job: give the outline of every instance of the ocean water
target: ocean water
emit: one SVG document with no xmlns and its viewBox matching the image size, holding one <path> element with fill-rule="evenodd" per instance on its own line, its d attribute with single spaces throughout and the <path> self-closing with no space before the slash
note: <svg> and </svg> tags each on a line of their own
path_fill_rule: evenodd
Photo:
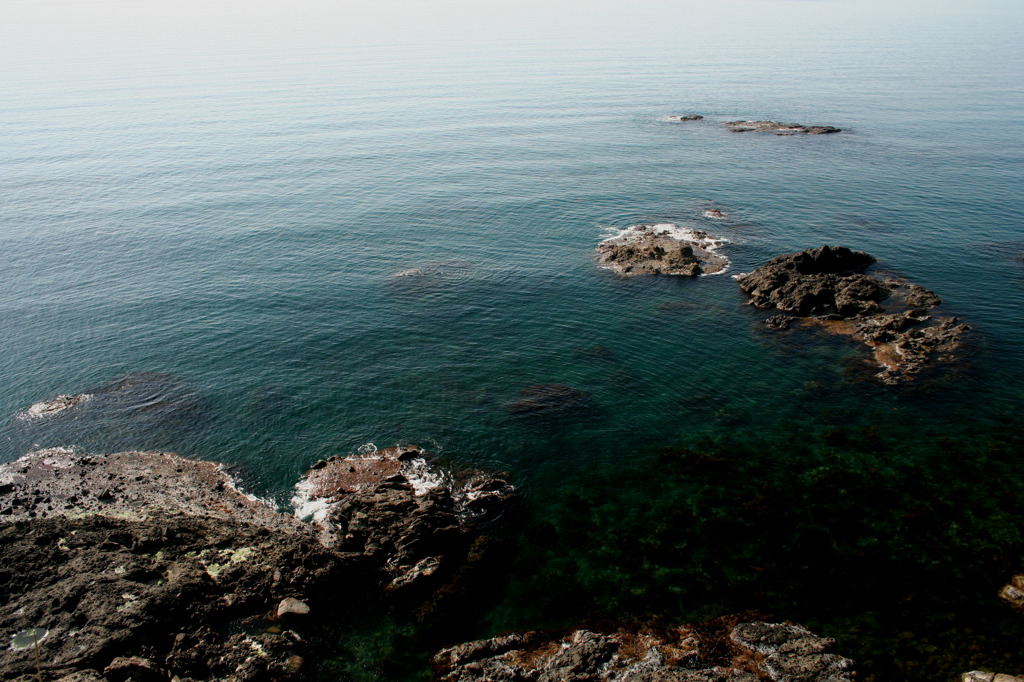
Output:
<svg viewBox="0 0 1024 682">
<path fill-rule="evenodd" d="M 0 462 L 54 444 L 96 452 L 156 448 L 229 463 L 247 489 L 285 501 L 298 475 L 315 460 L 373 444 L 418 443 L 453 464 L 506 471 L 524 492 L 522 508 L 493 529 L 507 560 L 489 569 L 490 597 L 456 618 L 420 622 L 368 611 L 339 625 L 336 660 L 321 675 L 360 680 L 423 678 L 430 649 L 507 630 L 621 622 L 670 623 L 756 609 L 836 637 L 867 679 L 950 679 L 977 666 L 1022 673 L 1024 625 L 994 598 L 1000 583 L 1024 566 L 1024 418 L 1024 192 L 1024 13 L 1018 5 L 759 1 L 726 3 L 558 4 L 420 3 L 214 6 L 153 3 L 11 3 L 0 29 Z M 732 278 L 776 255 L 825 243 L 869 251 L 880 265 L 941 294 L 945 310 L 975 327 L 972 348 L 963 366 L 908 386 L 884 387 L 858 378 L 856 344 L 806 332 L 765 332 Z M 700 278 L 622 278 L 594 264 L 594 246 L 615 231 L 642 222 L 671 222 L 727 239 L 728 272 Z M 589 394 L 589 406 L 544 420 L 522 419 L 507 409 L 524 387 L 561 383 Z M 730 133 L 720 121 L 766 119 L 839 126 L 837 135 L 785 137 Z M 62 416 L 30 422 L 17 416 L 38 400 L 79 392 L 94 398 Z M 699 113 L 705 120 L 678 124 L 668 115 Z M 711 206 L 725 211 L 726 221 L 703 217 Z"/>
</svg>

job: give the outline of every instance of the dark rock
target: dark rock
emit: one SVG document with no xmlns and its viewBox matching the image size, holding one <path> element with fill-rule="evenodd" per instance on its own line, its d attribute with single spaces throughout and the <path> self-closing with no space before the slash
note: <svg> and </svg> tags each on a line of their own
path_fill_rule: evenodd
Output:
<svg viewBox="0 0 1024 682">
<path fill-rule="evenodd" d="M 322 543 L 341 552 L 359 555 L 366 564 L 383 573 L 388 590 L 395 591 L 430 582 L 450 573 L 468 548 L 478 523 L 494 518 L 501 513 L 514 493 L 513 487 L 502 479 L 474 471 L 457 483 L 449 473 L 428 461 L 428 455 L 416 446 L 409 445 L 377 450 L 361 455 L 329 458 L 323 466 L 309 470 L 297 486 L 293 501 L 300 516 L 311 516 Z"/>
<path fill-rule="evenodd" d="M 704 117 L 700 115 L 692 114 L 688 114 L 684 115 L 668 115 L 669 120 L 685 122 L 688 121 L 693 121 L 702 120 Z"/>
<path fill-rule="evenodd" d="M 567 634 L 536 632 L 506 635 L 493 639 L 463 644 L 443 650 L 435 656 L 434 663 L 439 679 L 448 682 L 468 682 L 473 680 L 560 681 L 577 682 L 603 679 L 612 682 L 753 682 L 757 680 L 771 680 L 849 682 L 853 680 L 853 662 L 830 652 L 835 641 L 817 637 L 800 626 L 759 622 L 742 622 L 731 628 L 712 625 L 679 627 L 668 631 L 622 630 L 610 633 L 576 630 Z"/>
<path fill-rule="evenodd" d="M 811 134 L 811 135 L 836 133 L 842 130 L 831 126 L 806 126 L 798 124 L 789 124 L 770 121 L 732 121 L 723 123 L 733 132 L 768 132 L 778 135 Z"/>
<path fill-rule="evenodd" d="M 916 285 L 894 279 L 884 281 L 863 273 L 875 260 L 872 256 L 843 247 L 827 246 L 777 257 L 750 273 L 737 277 L 740 288 L 750 297 L 750 304 L 763 308 L 776 309 L 806 318 L 814 317 L 827 330 L 856 338 L 873 350 L 876 363 L 882 368 L 872 375 L 886 384 L 898 383 L 939 364 L 959 361 L 970 328 L 952 317 L 933 317 L 928 310 L 942 302 L 935 293 Z M 765 319 L 766 326 L 783 329 L 790 323 L 780 315 Z M 883 300 L 890 310 L 882 309 Z"/>
<path fill-rule="evenodd" d="M 597 246 L 598 262 L 626 276 L 653 274 L 681 275 L 692 277 L 719 272 L 729 264 L 729 260 L 715 251 L 725 240 L 715 239 L 701 231 L 689 230 L 666 223 L 654 225 L 641 224 L 627 229 L 618 235 L 603 241 Z"/>
</svg>

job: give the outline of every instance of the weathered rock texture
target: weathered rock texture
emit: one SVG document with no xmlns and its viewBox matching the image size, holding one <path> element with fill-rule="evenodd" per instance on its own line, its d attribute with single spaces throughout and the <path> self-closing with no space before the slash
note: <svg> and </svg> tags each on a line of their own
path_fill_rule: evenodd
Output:
<svg viewBox="0 0 1024 682">
<path fill-rule="evenodd" d="M 713 238 L 700 230 L 690 230 L 666 223 L 653 225 L 640 224 L 625 230 L 617 236 L 602 241 L 597 247 L 599 263 L 615 270 L 623 275 L 668 274 L 694 277 L 703 274 L 712 274 L 723 270 L 729 263 L 728 259 L 714 251 L 725 241 Z"/>
<path fill-rule="evenodd" d="M 782 123 L 771 121 L 732 121 L 723 123 L 733 132 L 768 132 L 778 135 L 808 134 L 812 135 L 836 133 L 842 130 L 831 126 L 807 126 L 789 123 Z"/>
<path fill-rule="evenodd" d="M 954 317 L 935 317 L 929 311 L 942 303 L 935 293 L 917 285 L 892 278 L 883 280 L 863 273 L 875 260 L 870 254 L 826 245 L 819 248 L 777 257 L 750 273 L 737 277 L 740 287 L 750 298 L 750 303 L 756 307 L 779 310 L 803 321 L 822 325 L 830 331 L 854 337 L 872 349 L 880 370 L 875 376 L 884 383 L 895 384 L 910 378 L 933 366 L 955 362 L 961 359 L 969 327 Z M 784 315 L 773 315 L 765 319 L 766 326 L 777 329 L 789 328 L 792 319 Z"/>
<path fill-rule="evenodd" d="M 468 682 L 476 680 L 536 681 L 541 682 L 606 680 L 610 682 L 753 682 L 758 680 L 844 682 L 853 680 L 853 662 L 831 652 L 835 640 L 816 637 L 801 626 L 762 622 L 742 622 L 729 629 L 721 621 L 708 627 L 686 626 L 663 632 L 621 630 L 610 634 L 580 629 L 567 634 L 534 632 L 506 635 L 492 639 L 466 643 L 440 651 L 434 660 L 439 679 L 449 682 Z"/>
<path fill-rule="evenodd" d="M 1014 576 L 1009 583 L 1002 588 L 999 594 L 1000 598 L 1006 602 L 1017 611 L 1024 614 L 1024 574 Z"/>
<path fill-rule="evenodd" d="M 297 486 L 295 502 L 298 513 L 312 516 L 323 544 L 346 553 L 357 553 L 385 573 L 389 590 L 411 586 L 451 567 L 445 565 L 457 561 L 468 548 L 476 525 L 492 518 L 501 511 L 514 492 L 512 486 L 503 480 L 474 472 L 463 480 L 453 481 L 450 473 L 428 463 L 424 452 L 415 446 L 401 446 L 350 457 L 333 457 L 315 464 Z"/>
<path fill-rule="evenodd" d="M 1018 676 L 980 671 L 971 671 L 962 675 L 961 682 L 1024 682 L 1024 676 Z"/>
<path fill-rule="evenodd" d="M 406 446 L 359 458 L 335 458 L 314 468 L 305 481 L 325 512 L 313 525 L 239 490 L 219 465 L 160 453 L 122 453 L 105 456 L 80 455 L 65 449 L 42 450 L 0 467 L 0 627 L 11 643 L 0 649 L 0 680 L 34 676 L 36 641 L 44 678 L 138 680 L 284 679 L 305 673 L 307 658 L 316 656 L 303 633 L 314 631 L 355 596 L 373 595 L 385 582 L 389 593 L 414 582 L 443 586 L 469 551 L 474 523 L 498 513 L 513 491 L 507 483 L 473 471 L 457 484 L 418 449 Z"/>
</svg>

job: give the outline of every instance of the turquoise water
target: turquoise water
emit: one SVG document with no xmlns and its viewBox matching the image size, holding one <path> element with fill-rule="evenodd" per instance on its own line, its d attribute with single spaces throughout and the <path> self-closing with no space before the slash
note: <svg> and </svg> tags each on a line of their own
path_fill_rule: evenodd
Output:
<svg viewBox="0 0 1024 682">
<path fill-rule="evenodd" d="M 342 673 L 357 680 L 414 677 L 429 646 L 514 628 L 561 627 L 589 620 L 693 619 L 753 608 L 815 624 L 880 679 L 942 679 L 979 665 L 1024 670 L 1024 660 L 1000 658 L 1020 632 L 993 597 L 1000 581 L 1024 565 L 1020 411 L 1024 389 L 1024 196 L 1018 186 L 1024 174 L 1024 13 L 1010 4 L 972 7 L 803 2 L 684 4 L 519 6 L 397 4 L 376 8 L 258 5 L 242 15 L 97 2 L 93 8 L 14 6 L 0 30 L 0 377 L 0 460 L 9 461 L 37 446 L 70 445 L 95 452 L 154 447 L 233 464 L 248 489 L 281 498 L 310 462 L 366 444 L 419 443 L 458 463 L 507 471 L 525 492 L 523 511 L 502 530 L 511 569 L 496 572 L 489 602 L 453 627 L 384 619 L 351 628 Z M 883 266 L 940 293 L 948 310 L 977 328 L 974 346 L 964 369 L 917 386 L 892 389 L 854 380 L 848 365 L 863 352 L 841 339 L 763 332 L 732 278 L 776 254 L 839 242 L 872 253 Z M 673 221 L 726 238 L 731 269 L 720 277 L 623 279 L 594 266 L 593 247 L 613 229 L 649 221 Z M 591 394 L 593 409 L 544 421 L 518 419 L 506 410 L 523 387 L 558 382 Z M 790 137 L 729 133 L 719 121 L 760 118 L 842 127 L 836 136 Z M 94 393 L 75 415 L 28 423 L 14 416 L 54 394 Z M 384 639 L 412 652 L 405 658 L 367 644 Z M 667 114 L 702 113 L 705 121 L 679 124 Z M 731 216 L 723 222 L 701 217 L 713 205 Z"/>
</svg>

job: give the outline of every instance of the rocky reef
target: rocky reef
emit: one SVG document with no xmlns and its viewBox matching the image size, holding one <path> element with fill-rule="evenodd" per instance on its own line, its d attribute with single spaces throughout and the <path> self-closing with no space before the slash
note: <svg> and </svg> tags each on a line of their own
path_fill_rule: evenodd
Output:
<svg viewBox="0 0 1024 682">
<path fill-rule="evenodd" d="M 683 115 L 669 115 L 668 118 L 669 120 L 682 122 L 695 121 L 701 120 L 704 118 L 702 115 L 692 114 L 687 114 Z"/>
<path fill-rule="evenodd" d="M 36 679 L 37 668 L 50 680 L 236 680 L 285 679 L 309 672 L 308 660 L 319 655 L 315 638 L 331 616 L 343 612 L 354 599 L 398 593 L 415 600 L 413 585 L 441 589 L 455 574 L 477 536 L 478 523 L 499 515 L 514 492 L 508 482 L 477 472 L 466 472 L 460 481 L 417 448 L 408 446 L 317 463 L 300 484 L 304 503 L 317 509 L 312 524 L 239 490 L 220 465 L 161 453 L 128 452 L 104 456 L 80 455 L 64 448 L 39 451 L 0 467 L 0 584 L 7 595 L 18 595 L 0 605 L 0 629 L 11 637 L 10 646 L 0 650 L 0 679 Z"/>
<path fill-rule="evenodd" d="M 657 274 L 680 275 L 693 277 L 720 272 L 728 266 L 729 260 L 715 251 L 726 241 L 711 237 L 703 231 L 691 230 L 669 223 L 651 225 L 641 224 L 625 229 L 619 234 L 603 241 L 597 247 L 599 263 L 625 276 Z"/>
<path fill-rule="evenodd" d="M 866 274 L 865 270 L 876 261 L 868 253 L 826 245 L 819 248 L 778 256 L 752 272 L 737 277 L 738 284 L 755 307 L 781 311 L 788 315 L 774 315 L 763 320 L 769 328 L 784 329 L 795 321 L 821 325 L 826 330 L 856 338 L 871 349 L 879 369 L 873 376 L 884 383 L 897 384 L 938 365 L 953 363 L 961 359 L 970 327 L 954 317 L 934 316 L 932 310 L 941 304 L 941 299 L 933 292 L 917 285 L 891 277 L 884 279 Z"/>
<path fill-rule="evenodd" d="M 811 135 L 826 134 L 841 132 L 841 129 L 830 126 L 805 126 L 800 124 L 786 123 L 781 123 L 773 121 L 733 121 L 722 123 L 733 132 L 767 132 L 777 135 L 784 135 L 807 134 Z"/>
<path fill-rule="evenodd" d="M 449 682 L 496 680 L 536 681 L 541 682 L 606 680 L 610 682 L 647 682 L 662 681 L 685 682 L 752 682 L 766 680 L 849 682 L 853 680 L 854 662 L 832 652 L 834 640 L 818 637 L 799 625 L 753 621 L 740 622 L 740 618 L 730 617 L 697 626 L 685 626 L 663 631 L 624 629 L 608 633 L 582 629 L 566 633 L 527 632 L 467 643 L 445 649 L 435 656 L 434 663 L 440 679 Z"/>
</svg>

